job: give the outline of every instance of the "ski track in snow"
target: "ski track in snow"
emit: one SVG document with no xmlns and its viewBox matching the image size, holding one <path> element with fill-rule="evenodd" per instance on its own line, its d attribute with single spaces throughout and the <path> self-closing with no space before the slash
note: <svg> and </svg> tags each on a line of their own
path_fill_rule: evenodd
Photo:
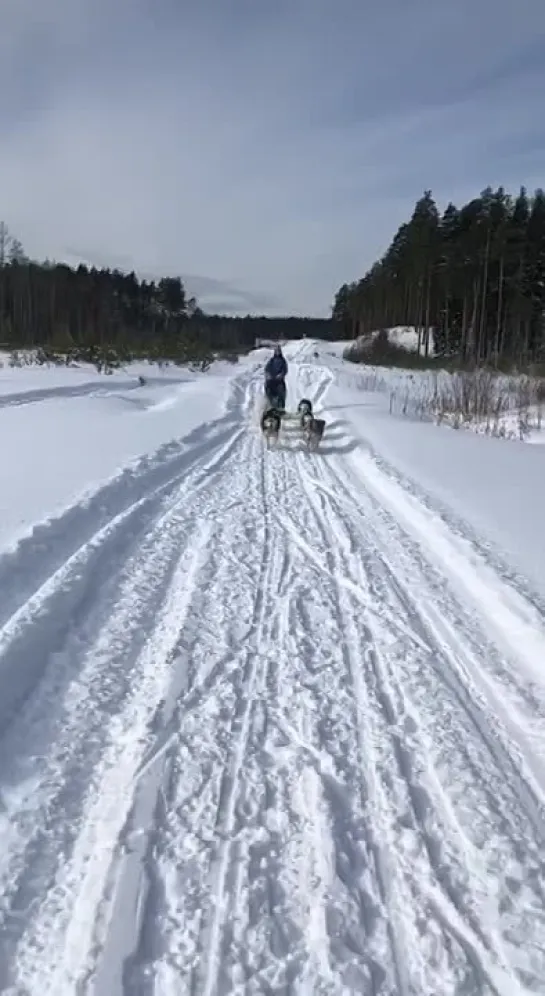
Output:
<svg viewBox="0 0 545 996">
<path fill-rule="evenodd" d="M 94 381 L 43 388 L 32 388 L 19 392 L 0 393 L 0 408 L 24 406 L 41 402 L 69 398 L 95 397 L 99 398 L 113 396 L 119 391 L 130 392 L 142 390 L 139 381 L 134 378 L 121 379 L 117 377 L 113 379 L 111 383 L 101 383 L 98 377 Z M 188 381 L 188 377 L 160 377 L 148 375 L 145 379 L 148 387 L 158 386 L 163 387 L 167 385 L 177 387 Z"/>
<path fill-rule="evenodd" d="M 347 424 L 326 415 L 330 371 L 308 360 L 304 343 L 291 363 L 290 398 L 309 396 L 329 421 L 320 454 L 306 454 L 289 422 L 278 450 L 265 451 L 253 417 L 263 387 L 252 372 L 235 379 L 224 417 L 126 473 L 57 521 L 44 525 L 0 563 L 0 676 L 7 693 L 0 710 L 0 992 L 13 996 L 224 996 L 228 994 L 516 996 L 545 991 L 545 688 L 536 667 L 545 657 L 545 629 L 538 609 L 467 548 L 441 518 L 425 518 L 423 506 L 354 439 Z M 9 598 L 9 576 L 21 580 Z"/>
</svg>

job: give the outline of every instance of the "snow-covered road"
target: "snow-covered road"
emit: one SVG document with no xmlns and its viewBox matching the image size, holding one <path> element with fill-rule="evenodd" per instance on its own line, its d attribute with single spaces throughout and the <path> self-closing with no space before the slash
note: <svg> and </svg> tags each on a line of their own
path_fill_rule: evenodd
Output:
<svg viewBox="0 0 545 996">
<path fill-rule="evenodd" d="M 223 415 L 121 480 L 117 479 L 0 559 L 0 788 L 0 992 L 13 996 L 224 996 L 236 994 L 419 996 L 511 996 L 545 992 L 545 676 L 545 629 L 539 605 L 495 572 L 493 565 L 415 497 L 326 403 L 334 372 L 304 344 L 293 350 L 290 391 L 312 398 L 329 422 L 321 454 L 308 455 L 289 426 L 277 451 L 266 452 L 254 423 L 261 378 L 251 367 L 234 378 Z"/>
</svg>

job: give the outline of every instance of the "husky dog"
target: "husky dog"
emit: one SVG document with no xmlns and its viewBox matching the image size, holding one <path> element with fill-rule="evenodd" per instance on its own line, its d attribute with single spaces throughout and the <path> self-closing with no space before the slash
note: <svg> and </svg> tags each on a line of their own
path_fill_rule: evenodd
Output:
<svg viewBox="0 0 545 996">
<path fill-rule="evenodd" d="M 273 408 L 267 408 L 263 413 L 261 419 L 261 430 L 267 441 L 267 448 L 269 448 L 272 442 L 277 442 L 279 435 L 281 423 L 281 418 L 277 410 Z"/>
<path fill-rule="evenodd" d="M 302 414 L 302 429 L 307 448 L 310 450 L 317 450 L 325 429 L 325 420 L 315 418 L 309 413 Z"/>
<path fill-rule="evenodd" d="M 312 404 L 310 400 L 304 398 L 300 400 L 298 405 L 297 412 L 300 417 L 300 422 L 302 430 L 304 427 L 304 420 L 305 416 L 312 416 Z"/>
</svg>

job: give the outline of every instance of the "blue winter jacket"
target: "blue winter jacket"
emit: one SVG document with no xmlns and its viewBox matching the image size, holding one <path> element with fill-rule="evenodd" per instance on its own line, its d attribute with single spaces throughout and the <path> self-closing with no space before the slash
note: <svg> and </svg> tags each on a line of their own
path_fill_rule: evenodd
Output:
<svg viewBox="0 0 545 996">
<path fill-rule="evenodd" d="M 273 355 L 266 364 L 265 371 L 266 380 L 271 380 L 281 376 L 284 377 L 287 375 L 288 369 L 287 363 L 283 355 Z"/>
</svg>

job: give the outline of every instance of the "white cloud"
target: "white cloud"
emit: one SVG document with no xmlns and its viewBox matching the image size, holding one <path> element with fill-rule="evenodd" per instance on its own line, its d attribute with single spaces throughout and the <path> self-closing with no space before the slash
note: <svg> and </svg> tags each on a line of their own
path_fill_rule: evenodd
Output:
<svg viewBox="0 0 545 996">
<path fill-rule="evenodd" d="M 2 16 L 0 79 L 0 126 L 7 137 L 0 162 L 0 183 L 7 222 L 32 254 L 66 259 L 85 246 L 98 264 L 130 266 L 141 272 L 203 274 L 218 282 L 218 298 L 232 298 L 231 287 L 247 301 L 268 301 L 271 310 L 326 313 L 338 284 L 359 276 L 384 249 L 424 188 L 431 187 L 441 200 L 471 197 L 487 184 L 536 185 L 542 181 L 541 131 L 545 68 L 539 46 L 545 31 L 543 0 L 484 0 L 480 5 L 442 0 L 387 0 L 371 15 L 355 0 L 278 1 L 270 8 L 244 0 L 177 3 L 173 1 L 106 4 L 105 0 L 0 0 Z"/>
</svg>

